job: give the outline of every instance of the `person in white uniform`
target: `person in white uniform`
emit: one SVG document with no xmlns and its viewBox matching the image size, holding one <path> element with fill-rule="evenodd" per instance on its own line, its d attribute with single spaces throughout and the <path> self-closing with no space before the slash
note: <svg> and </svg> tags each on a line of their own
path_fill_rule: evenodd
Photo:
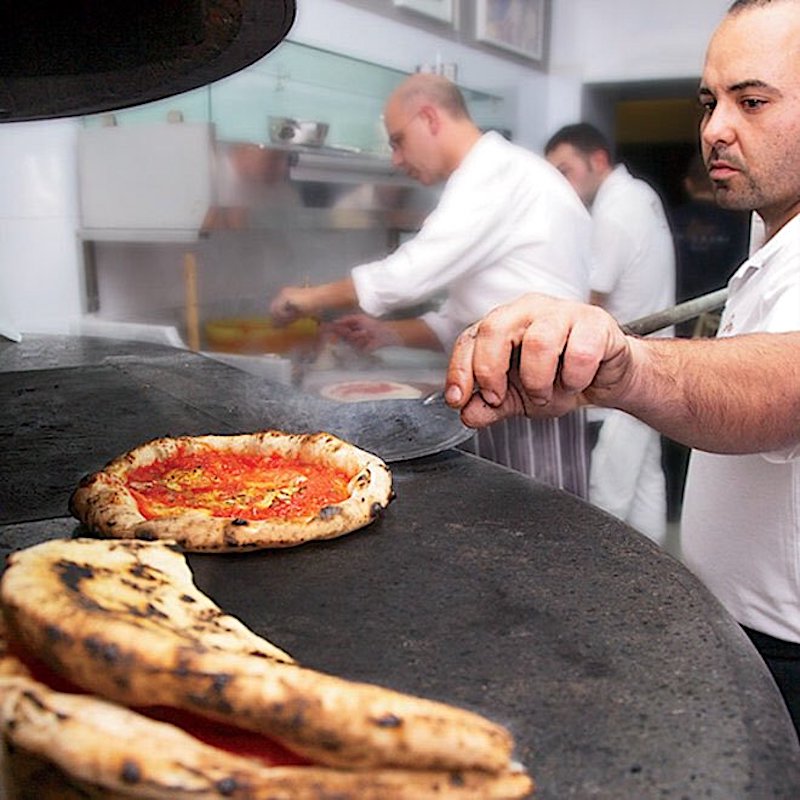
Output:
<svg viewBox="0 0 800 800">
<path fill-rule="evenodd" d="M 482 133 L 470 117 L 459 88 L 442 76 L 419 74 L 408 78 L 389 96 L 383 116 L 395 165 L 426 186 L 446 181 L 438 204 L 415 236 L 384 259 L 354 267 L 347 277 L 332 283 L 306 287 L 283 287 L 270 306 L 274 318 L 285 322 L 297 316 L 358 307 L 365 313 L 344 317 L 334 326 L 341 336 L 367 350 L 392 343 L 448 351 L 459 332 L 495 306 L 533 290 L 578 300 L 588 299 L 591 219 L 564 177 L 537 154 L 509 142 L 496 132 Z M 582 411 L 554 427 L 552 421 L 513 421 L 480 434 L 468 445 L 470 450 L 583 497 L 587 494 L 588 453 Z M 420 304 L 444 294 L 442 306 L 417 318 L 380 320 L 383 315 Z"/>
<path fill-rule="evenodd" d="M 754 211 L 763 231 L 749 257 L 729 282 L 730 294 L 716 339 L 643 339 L 623 334 L 614 318 L 598 307 L 531 295 L 490 313 L 458 338 L 449 366 L 446 397 L 469 425 L 480 426 L 512 414 L 559 415 L 584 402 L 625 410 L 677 441 L 693 446 L 683 511 L 682 530 L 684 560 L 743 627 L 767 663 L 800 731 L 800 0 L 736 0 L 713 35 L 708 49 L 698 96 L 703 110 L 700 126 L 702 151 L 718 203 L 727 208 Z M 509 371 L 507 347 L 522 343 L 520 366 Z"/>
<path fill-rule="evenodd" d="M 598 129 L 586 122 L 561 127 L 545 145 L 545 156 L 570 182 L 591 213 L 592 223 L 591 301 L 603 307 L 622 324 L 674 305 L 676 271 L 674 246 L 663 203 L 654 189 L 643 180 L 632 176 L 624 164 L 614 164 L 609 143 Z M 607 409 L 588 409 L 588 419 L 599 427 L 596 444 L 591 452 L 589 497 L 591 502 L 630 524 L 661 545 L 665 544 L 667 525 L 666 477 L 662 465 L 661 437 L 658 432 L 625 412 Z M 669 336 L 673 333 L 671 328 L 653 335 Z"/>
</svg>

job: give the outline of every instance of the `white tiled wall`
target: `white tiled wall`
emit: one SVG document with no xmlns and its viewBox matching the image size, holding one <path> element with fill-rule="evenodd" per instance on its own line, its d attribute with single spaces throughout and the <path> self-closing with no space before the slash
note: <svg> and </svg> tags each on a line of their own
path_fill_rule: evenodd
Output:
<svg viewBox="0 0 800 800">
<path fill-rule="evenodd" d="M 77 123 L 74 119 L 43 122 L 3 124 L 0 128 L 0 328 L 27 331 L 61 332 L 81 314 L 82 293 L 79 254 L 75 231 L 77 227 L 77 188 L 75 154 Z"/>
</svg>

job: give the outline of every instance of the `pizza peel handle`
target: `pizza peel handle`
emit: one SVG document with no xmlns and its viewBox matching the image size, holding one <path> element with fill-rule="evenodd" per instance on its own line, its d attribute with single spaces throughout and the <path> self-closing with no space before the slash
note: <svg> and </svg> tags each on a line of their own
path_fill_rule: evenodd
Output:
<svg viewBox="0 0 800 800">
<path fill-rule="evenodd" d="M 714 311 L 723 307 L 727 299 L 728 289 L 723 288 L 712 292 L 626 323 L 621 326 L 626 333 L 640 336 L 644 336 L 674 325 L 682 323 L 708 312 Z"/>
</svg>

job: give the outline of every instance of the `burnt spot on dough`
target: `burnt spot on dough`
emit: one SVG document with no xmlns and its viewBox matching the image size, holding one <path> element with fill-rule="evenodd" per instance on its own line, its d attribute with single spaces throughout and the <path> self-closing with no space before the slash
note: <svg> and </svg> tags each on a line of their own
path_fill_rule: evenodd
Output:
<svg viewBox="0 0 800 800">
<path fill-rule="evenodd" d="M 120 659 L 120 652 L 118 647 L 115 643 L 108 642 L 96 636 L 88 636 L 83 641 L 83 645 L 85 650 L 92 658 L 101 660 L 105 663 L 111 665 L 118 663 Z"/>
<path fill-rule="evenodd" d="M 225 529 L 223 536 L 223 540 L 224 546 L 229 547 L 235 547 L 239 545 L 238 535 L 236 531 Z"/>
<path fill-rule="evenodd" d="M 217 781 L 215 787 L 218 793 L 224 797 L 234 796 L 239 787 L 239 785 L 236 779 L 232 777 L 227 777 Z"/>
<path fill-rule="evenodd" d="M 112 680 L 115 686 L 117 686 L 120 690 L 124 691 L 128 691 L 130 687 L 130 678 L 126 674 L 122 674 L 116 671 L 112 676 Z"/>
<path fill-rule="evenodd" d="M 131 760 L 126 760 L 123 764 L 120 773 L 120 778 L 123 783 L 130 785 L 139 783 L 141 780 L 141 770 L 138 764 Z"/>
<path fill-rule="evenodd" d="M 41 711 L 47 710 L 47 707 L 42 701 L 36 693 L 31 690 L 25 690 L 22 695 L 26 701 Z"/>
<path fill-rule="evenodd" d="M 195 603 L 197 602 L 196 598 L 193 597 L 187 594 L 183 594 L 180 598 L 181 602 L 183 602 L 188 604 Z"/>
<path fill-rule="evenodd" d="M 134 530 L 134 535 L 135 539 L 142 541 L 156 541 L 158 538 L 157 534 L 151 530 L 146 528 L 139 528 Z"/>
<path fill-rule="evenodd" d="M 249 523 L 249 521 L 245 519 L 239 518 L 235 518 L 231 520 L 231 524 L 235 526 L 247 526 Z"/>
<path fill-rule="evenodd" d="M 132 576 L 139 579 L 150 581 L 155 581 L 159 578 L 154 572 L 150 566 L 138 562 L 131 566 L 129 571 Z"/>
<path fill-rule="evenodd" d="M 213 676 L 212 681 L 212 688 L 214 692 L 221 694 L 232 680 L 232 676 L 230 674 L 222 673 L 218 673 Z"/>
<path fill-rule="evenodd" d="M 72 637 L 57 625 L 51 624 L 45 625 L 44 632 L 45 638 L 48 644 L 70 643 L 72 641 Z"/>
<path fill-rule="evenodd" d="M 125 612 L 132 617 L 142 618 L 150 620 L 155 619 L 161 619 L 165 620 L 169 619 L 169 615 L 154 605 L 150 601 L 141 609 L 132 605 L 125 605 Z"/>
<path fill-rule="evenodd" d="M 95 571 L 89 564 L 81 564 L 61 558 L 55 565 L 55 570 L 62 584 L 68 589 L 74 592 L 81 592 L 80 585 L 83 580 L 91 580 L 95 575 Z"/>
<path fill-rule="evenodd" d="M 211 677 L 212 681 L 213 694 L 209 692 L 199 693 L 190 693 L 185 696 L 186 700 L 195 708 L 211 710 L 227 715 L 233 714 L 234 709 L 230 702 L 223 696 L 222 691 L 227 684 L 231 679 L 231 675 L 215 675 Z"/>
<path fill-rule="evenodd" d="M 452 772 L 449 776 L 449 782 L 451 786 L 456 787 L 463 787 L 465 783 L 464 775 L 460 772 Z"/>
<path fill-rule="evenodd" d="M 370 510 L 370 519 L 374 520 L 375 519 L 381 516 L 384 510 L 384 507 L 381 503 L 376 501 L 371 505 Z"/>
<path fill-rule="evenodd" d="M 324 521 L 329 520 L 341 513 L 341 508 L 336 505 L 330 505 L 322 508 L 318 514 L 319 519 Z"/>
<path fill-rule="evenodd" d="M 391 713 L 387 713 L 381 717 L 375 719 L 375 724 L 381 728 L 400 728 L 403 724 L 403 719 Z"/>
<path fill-rule="evenodd" d="M 174 674 L 179 677 L 187 677 L 190 673 L 190 669 L 189 662 L 184 658 L 180 658 L 177 663 L 174 670 Z"/>
</svg>

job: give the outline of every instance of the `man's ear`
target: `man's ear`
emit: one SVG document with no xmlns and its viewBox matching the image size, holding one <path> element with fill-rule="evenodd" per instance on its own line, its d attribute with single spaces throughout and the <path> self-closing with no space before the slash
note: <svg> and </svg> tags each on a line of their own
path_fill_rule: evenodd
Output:
<svg viewBox="0 0 800 800">
<path fill-rule="evenodd" d="M 599 149 L 589 154 L 589 158 L 592 168 L 596 172 L 603 172 L 611 167 L 611 164 L 609 155 L 605 150 Z"/>
<path fill-rule="evenodd" d="M 418 112 L 425 121 L 431 133 L 435 136 L 440 131 L 442 123 L 441 115 L 439 109 L 432 105 L 423 105 Z"/>
</svg>

